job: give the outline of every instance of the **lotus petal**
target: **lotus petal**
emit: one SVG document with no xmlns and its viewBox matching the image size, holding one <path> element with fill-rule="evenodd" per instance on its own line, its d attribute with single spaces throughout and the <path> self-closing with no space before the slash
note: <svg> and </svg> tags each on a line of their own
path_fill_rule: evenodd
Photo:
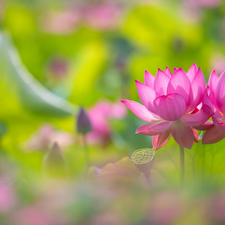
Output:
<svg viewBox="0 0 225 225">
<path fill-rule="evenodd" d="M 203 131 L 207 130 L 213 127 L 214 126 L 213 121 L 206 121 L 206 122 L 198 126 L 194 126 L 195 129 Z"/>
<path fill-rule="evenodd" d="M 145 84 L 146 85 L 153 89 L 154 89 L 154 83 L 155 77 L 150 73 L 146 70 L 145 69 L 145 74 L 144 78 Z"/>
<path fill-rule="evenodd" d="M 170 128 L 161 134 L 154 136 L 153 135 L 152 142 L 153 146 L 155 149 L 159 149 L 160 148 L 168 142 L 171 136 L 171 133 Z"/>
<path fill-rule="evenodd" d="M 165 72 L 170 78 L 172 75 L 172 74 L 169 68 L 167 67 L 166 66 Z"/>
<path fill-rule="evenodd" d="M 192 83 L 192 82 L 194 79 L 196 75 L 198 69 L 196 63 L 193 63 L 193 64 L 190 68 L 187 73 L 187 75 L 191 83 Z"/>
<path fill-rule="evenodd" d="M 194 141 L 194 135 L 193 131 L 190 126 L 189 126 L 185 124 L 180 120 L 178 120 L 173 122 L 172 121 L 171 127 L 171 131 L 172 135 L 177 143 L 181 146 L 185 148 L 191 149 L 192 146 Z"/>
<path fill-rule="evenodd" d="M 155 108 L 154 110 L 153 102 L 156 97 L 158 97 L 158 94 L 155 92 L 156 91 L 138 81 L 136 81 L 137 89 L 139 96 L 142 102 L 145 106 L 148 109 L 152 112 L 155 113 Z"/>
<path fill-rule="evenodd" d="M 160 95 L 166 95 L 167 93 L 167 87 L 170 80 L 170 78 L 166 73 L 159 69 L 156 75 L 154 85 L 154 90 Z"/>
<path fill-rule="evenodd" d="M 170 126 L 171 124 L 171 122 L 167 121 L 159 121 L 161 122 L 157 122 L 144 125 L 137 128 L 136 133 L 145 134 L 143 135 L 148 135 L 152 136 L 160 134 L 167 130 Z"/>
<path fill-rule="evenodd" d="M 212 117 L 214 125 L 219 129 L 225 132 L 225 118 L 216 118 L 216 116 L 214 116 Z"/>
<path fill-rule="evenodd" d="M 166 96 L 161 96 L 155 99 L 153 103 L 156 111 L 159 116 L 164 119 L 170 121 L 174 121 L 182 117 L 184 114 L 186 110 L 186 104 L 184 99 L 181 95 L 177 94 L 169 94 Z"/>
<path fill-rule="evenodd" d="M 202 101 L 205 90 L 205 81 L 204 76 L 200 68 L 199 68 L 197 72 L 195 77 L 194 78 L 192 83 L 191 83 L 190 100 L 190 104 L 188 108 L 188 111 L 191 111 L 198 106 L 201 102 Z"/>
<path fill-rule="evenodd" d="M 137 117 L 138 117 L 142 120 L 148 122 L 153 122 L 157 120 L 158 120 L 162 119 L 158 116 L 152 113 L 143 105 L 134 101 L 126 100 L 124 100 L 120 102 L 124 103 Z"/>
<path fill-rule="evenodd" d="M 225 85 L 225 70 L 219 78 L 217 82 L 216 91 L 216 96 L 215 94 L 216 99 L 216 102 L 218 110 L 224 114 L 225 114 L 225 87 L 224 89 Z"/>
<path fill-rule="evenodd" d="M 216 109 L 214 105 L 210 99 L 210 93 L 211 91 L 209 86 L 207 86 L 207 87 L 204 94 L 202 102 L 203 104 L 209 106 L 212 110 L 214 113 L 216 110 Z"/>
<path fill-rule="evenodd" d="M 196 129 L 192 128 L 192 129 L 194 136 L 194 143 L 199 143 L 198 140 L 198 133 Z"/>
<path fill-rule="evenodd" d="M 170 80 L 169 84 L 168 82 L 167 92 L 168 94 L 175 93 L 176 93 L 182 96 L 185 100 L 187 106 L 189 105 L 189 101 L 190 101 L 189 97 L 191 86 L 190 80 L 189 79 L 183 70 L 181 68 L 176 71 L 176 72 L 172 77 Z"/>
<path fill-rule="evenodd" d="M 218 142 L 224 138 L 225 138 L 225 132 L 219 129 L 215 126 L 214 126 L 211 128 L 203 135 L 202 144 L 213 144 Z"/>
<path fill-rule="evenodd" d="M 198 126 L 204 123 L 214 114 L 210 107 L 206 105 L 203 105 L 201 109 L 196 113 L 192 114 L 185 114 L 185 115 L 181 117 L 181 120 L 186 124 L 190 126 Z"/>
<path fill-rule="evenodd" d="M 219 79 L 217 74 L 215 70 L 213 70 L 210 76 L 208 84 L 210 89 L 209 97 L 211 101 L 214 105 L 216 108 L 216 91 L 217 83 L 218 79 Z"/>
</svg>

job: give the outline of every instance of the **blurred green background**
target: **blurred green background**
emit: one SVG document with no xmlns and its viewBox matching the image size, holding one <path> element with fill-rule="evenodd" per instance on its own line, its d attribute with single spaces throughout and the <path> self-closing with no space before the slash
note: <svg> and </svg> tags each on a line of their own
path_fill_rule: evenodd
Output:
<svg viewBox="0 0 225 225">
<path fill-rule="evenodd" d="M 77 187 L 83 183 L 86 167 L 82 136 L 76 131 L 76 118 L 80 106 L 85 107 L 92 123 L 93 130 L 87 136 L 90 165 L 101 168 L 108 163 L 114 163 L 124 157 L 131 155 L 134 150 L 146 147 L 152 147 L 150 136 L 135 135 L 136 128 L 144 123 L 125 108 L 120 102 L 123 98 L 139 101 L 134 79 L 143 82 L 145 69 L 155 75 L 159 67 L 163 71 L 167 65 L 170 69 L 182 67 L 186 72 L 194 62 L 202 69 L 207 83 L 210 73 L 214 68 L 219 75 L 225 68 L 225 2 L 221 0 L 139 0 L 116 0 L 112 1 L 100 0 L 0 0 L 0 89 L 1 98 L 0 117 L 0 180 L 8 185 L 12 182 L 18 196 L 15 205 L 7 211 L 2 210 L 2 224 L 15 224 L 8 217 L 9 213 L 13 212 L 21 225 L 26 225 L 23 218 L 28 216 L 31 220 L 26 221 L 28 225 L 41 224 L 32 222 L 32 218 L 46 218 L 36 208 L 36 202 L 43 198 L 48 199 L 49 193 L 54 184 L 52 180 L 65 191 L 73 188 L 72 201 L 56 203 L 68 206 L 67 211 L 63 212 L 58 223 L 43 219 L 43 224 L 95 224 L 95 215 L 93 209 L 96 203 L 101 205 L 99 213 L 107 202 L 98 199 L 99 193 L 85 192 Z M 197 195 L 201 199 L 223 190 L 224 184 L 225 153 L 223 140 L 219 143 L 210 146 L 194 145 L 193 150 L 186 150 L 186 175 L 189 204 L 183 203 L 188 208 Z M 157 150 L 154 170 L 159 178 L 159 190 L 175 190 L 179 184 L 179 159 L 178 148 L 172 138 L 167 145 L 161 149 Z M 114 203 L 113 211 L 120 212 L 123 205 L 128 208 L 121 224 L 147 224 L 155 220 L 146 216 L 146 212 L 131 206 L 134 202 L 129 202 L 128 197 L 138 198 L 138 204 L 145 205 L 144 197 L 151 195 L 146 189 L 140 196 L 140 189 L 136 187 L 123 195 L 124 203 Z M 216 224 L 225 221 L 223 217 L 207 219 L 207 222 L 200 217 L 201 213 L 194 213 L 189 210 L 189 214 L 185 214 L 177 224 L 205 224 Z M 56 140 L 61 148 L 54 152 L 51 148 Z M 30 207 L 35 204 L 34 208 L 20 212 L 20 208 Z M 50 218 L 57 210 L 50 206 Z M 51 168 L 47 173 L 46 161 L 50 162 Z M 176 224 L 160 221 L 151 224 Z M 96 224 L 106 224 L 105 217 Z M 64 198 L 57 193 L 56 198 Z M 114 217 L 109 212 L 111 221 Z M 118 221 L 111 224 L 120 224 Z"/>
</svg>

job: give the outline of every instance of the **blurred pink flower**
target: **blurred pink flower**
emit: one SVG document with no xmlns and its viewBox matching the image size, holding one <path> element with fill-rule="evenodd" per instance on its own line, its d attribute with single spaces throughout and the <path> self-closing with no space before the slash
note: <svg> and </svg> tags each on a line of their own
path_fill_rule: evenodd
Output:
<svg viewBox="0 0 225 225">
<path fill-rule="evenodd" d="M 197 108 L 202 101 L 205 90 L 205 82 L 203 74 L 200 68 L 197 68 L 196 64 L 194 63 L 186 74 L 182 69 L 174 69 L 174 73 L 173 75 L 167 66 L 165 71 L 158 70 L 156 77 L 155 77 L 145 70 L 145 85 L 136 80 L 137 89 L 140 99 L 144 105 L 133 101 L 127 100 L 122 101 L 136 116 L 145 121 L 150 123 L 142 126 L 137 129 L 136 133 L 153 136 L 153 145 L 156 149 L 165 144 L 169 139 L 171 135 L 172 135 L 177 143 L 183 147 L 191 149 L 193 142 L 198 142 L 198 134 L 196 130 L 191 127 L 197 128 L 209 119 L 213 114 L 213 112 L 209 106 L 203 104 L 200 110 Z"/>
<path fill-rule="evenodd" d="M 220 6 L 221 4 L 221 0 L 183 0 L 183 5 L 182 14 L 187 17 L 187 19 L 193 22 L 197 22 L 202 19 L 203 14 L 202 16 L 202 9 L 205 8 L 215 8 Z"/>
<path fill-rule="evenodd" d="M 192 8 L 199 8 L 203 7 L 212 8 L 217 7 L 221 4 L 221 0 L 184 0 L 187 5 Z"/>
<path fill-rule="evenodd" d="M 214 67 L 215 71 L 217 71 L 220 75 L 225 69 L 225 56 L 224 56 L 221 54 L 217 54 L 212 58 L 211 63 L 213 69 Z"/>
<path fill-rule="evenodd" d="M 101 212 L 93 217 L 90 222 L 87 222 L 87 225 L 107 225 L 105 224 L 110 225 L 126 225 L 126 223 L 122 220 L 121 216 L 118 215 L 118 213 L 111 211 L 101 211 Z"/>
<path fill-rule="evenodd" d="M 81 19 L 81 15 L 79 10 L 70 10 L 66 11 L 58 12 L 53 13 L 53 12 L 48 14 L 42 18 L 41 23 L 41 27 L 46 31 L 52 33 L 60 34 L 63 35 L 63 34 L 66 35 L 72 32 L 76 27 L 79 23 Z"/>
<path fill-rule="evenodd" d="M 68 70 L 68 66 L 66 61 L 62 59 L 54 58 L 56 59 L 52 59 L 49 64 L 49 68 L 48 69 L 51 77 L 56 79 L 60 79 L 65 77 L 67 74 Z"/>
<path fill-rule="evenodd" d="M 0 21 L 2 21 L 3 17 L 3 11 L 4 13 L 3 6 L 4 0 L 0 0 Z"/>
<path fill-rule="evenodd" d="M 74 142 L 73 136 L 69 133 L 63 131 L 57 130 L 54 129 L 51 125 L 47 124 L 45 124 L 40 127 L 37 133 L 32 136 L 31 137 L 27 142 L 26 144 L 26 148 L 28 151 L 31 150 L 42 149 L 44 150 L 52 146 L 54 142 L 57 142 L 60 147 L 64 147 L 72 145 Z"/>
<path fill-rule="evenodd" d="M 8 184 L 2 181 L 0 181 L 0 212 L 6 212 L 10 210 L 14 206 L 16 202 L 16 198 L 15 193 L 11 185 L 12 184 Z"/>
<path fill-rule="evenodd" d="M 110 138 L 111 132 L 111 127 L 109 121 L 109 120 L 114 118 L 117 119 L 121 119 L 125 117 L 127 112 L 125 107 L 119 102 L 113 103 L 111 103 L 107 101 L 100 101 L 95 105 L 91 108 L 89 109 L 88 113 L 92 126 L 92 131 L 88 133 L 87 134 L 87 139 L 90 144 L 99 143 L 103 143 L 107 142 Z"/>
<path fill-rule="evenodd" d="M 55 224 L 45 211 L 35 206 L 29 206 L 18 211 L 13 219 L 16 222 L 13 224 L 20 225 L 53 225 Z"/>
<path fill-rule="evenodd" d="M 209 199 L 207 204 L 206 205 L 204 218 L 205 216 L 206 220 L 212 222 L 209 224 L 225 224 L 225 193 L 219 193 Z"/>
<path fill-rule="evenodd" d="M 211 128 L 204 134 L 202 142 L 204 144 L 212 144 L 217 142 L 221 140 L 225 137 L 225 84 L 225 71 L 224 71 L 219 78 L 215 71 L 215 70 L 211 73 L 208 84 L 203 100 L 203 104 L 205 104 L 209 106 L 213 110 L 214 114 L 212 117 L 213 122 L 214 126 Z M 208 122 L 212 123 L 211 121 Z"/>
<path fill-rule="evenodd" d="M 166 225 L 171 224 L 175 224 L 183 215 L 185 211 L 186 206 L 182 200 L 179 195 L 171 192 L 165 192 L 163 193 L 157 194 L 154 198 L 150 200 L 150 203 L 147 209 L 147 213 L 146 213 L 148 216 L 149 224 Z"/>
<path fill-rule="evenodd" d="M 118 6 L 118 5 L 110 3 L 103 3 L 103 4 L 92 6 L 87 9 L 85 15 L 85 19 L 88 24 L 89 25 L 94 28 L 101 30 L 109 30 L 115 28 L 119 23 L 121 19 L 122 11 L 121 7 Z"/>
<path fill-rule="evenodd" d="M 122 7 L 116 4 L 107 2 L 109 3 L 104 3 L 92 5 L 86 3 L 81 6 L 76 7 L 76 9 L 67 9 L 63 11 L 59 12 L 51 12 L 44 16 L 41 20 L 41 27 L 47 32 L 65 35 L 69 34 L 75 30 L 80 24 L 84 22 L 88 24 L 89 26 L 99 30 L 109 30 L 113 29 L 118 25 L 121 20 L 122 12 L 123 11 Z"/>
</svg>

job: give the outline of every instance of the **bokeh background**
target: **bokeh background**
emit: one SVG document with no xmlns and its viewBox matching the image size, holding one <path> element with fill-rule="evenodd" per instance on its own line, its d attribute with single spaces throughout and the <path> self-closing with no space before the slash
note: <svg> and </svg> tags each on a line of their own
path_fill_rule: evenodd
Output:
<svg viewBox="0 0 225 225">
<path fill-rule="evenodd" d="M 151 137 L 135 134 L 136 127 L 145 124 L 125 108 L 120 101 L 124 98 L 139 101 L 134 79 L 143 82 L 145 69 L 155 75 L 158 69 L 182 67 L 186 72 L 194 62 L 203 70 L 206 81 L 214 68 L 219 75 L 225 70 L 225 2 L 221 0 L 71 0 L 0 0 L 0 158 L 0 225 L 39 225 L 122 224 L 142 225 L 185 224 L 225 224 L 225 218 L 225 162 L 224 141 L 210 146 L 201 146 L 201 140 L 190 150 L 186 150 L 186 173 L 184 190 L 179 190 L 179 148 L 171 138 L 167 145 L 157 151 L 152 173 L 153 179 L 151 188 L 146 187 L 145 179 L 129 159 L 134 149 L 152 148 Z M 90 164 L 88 172 L 85 156 L 83 136 L 77 132 L 76 123 L 80 105 L 85 108 L 92 125 L 92 130 L 86 134 Z M 56 141 L 59 146 L 53 146 Z"/>
</svg>

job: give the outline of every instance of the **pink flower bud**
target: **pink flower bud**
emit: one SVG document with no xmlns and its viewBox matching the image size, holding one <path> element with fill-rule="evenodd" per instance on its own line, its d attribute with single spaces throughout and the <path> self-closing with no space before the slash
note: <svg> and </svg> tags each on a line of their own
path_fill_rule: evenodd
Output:
<svg viewBox="0 0 225 225">
<path fill-rule="evenodd" d="M 92 126 L 89 118 L 87 113 L 86 112 L 83 107 L 81 107 L 78 114 L 77 119 L 77 129 L 78 133 L 86 134 L 88 132 L 92 130 Z"/>
</svg>

